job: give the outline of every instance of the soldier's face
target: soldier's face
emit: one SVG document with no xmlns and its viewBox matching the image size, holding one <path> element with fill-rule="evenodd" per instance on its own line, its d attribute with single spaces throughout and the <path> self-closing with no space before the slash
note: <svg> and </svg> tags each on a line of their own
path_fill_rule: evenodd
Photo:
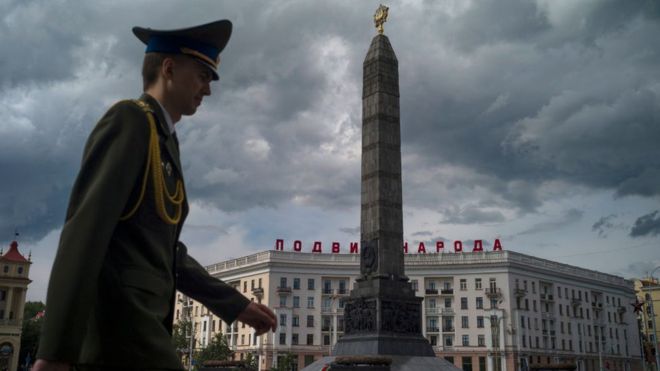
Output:
<svg viewBox="0 0 660 371">
<path fill-rule="evenodd" d="M 212 74 L 209 68 L 189 57 L 177 58 L 171 80 L 169 85 L 170 91 L 174 97 L 174 101 L 182 115 L 191 115 L 195 113 L 197 109 L 201 104 L 204 96 L 208 96 L 211 94 L 210 83 L 212 80 Z"/>
</svg>

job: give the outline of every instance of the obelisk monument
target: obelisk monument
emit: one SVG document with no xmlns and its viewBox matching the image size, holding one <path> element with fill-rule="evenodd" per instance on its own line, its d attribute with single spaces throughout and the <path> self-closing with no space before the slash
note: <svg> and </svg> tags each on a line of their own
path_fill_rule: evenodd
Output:
<svg viewBox="0 0 660 371">
<path fill-rule="evenodd" d="M 372 41 L 363 64 L 363 91 L 361 189 L 361 218 L 360 275 L 344 307 L 344 335 L 338 340 L 332 355 L 315 362 L 303 370 L 308 371 L 324 370 L 330 365 L 330 370 L 371 370 L 367 366 L 374 361 L 373 370 L 428 370 L 459 371 L 452 364 L 443 359 L 437 358 L 430 344 L 422 335 L 422 298 L 416 296 L 404 271 L 401 151 L 398 61 L 388 38 L 383 33 L 383 23 L 387 20 L 388 8 L 381 5 L 376 12 L 374 20 L 378 33 Z M 387 366 L 377 366 L 384 359 L 391 363 Z"/>
<path fill-rule="evenodd" d="M 421 332 L 421 298 L 416 297 L 404 272 L 401 154 L 398 61 L 387 36 L 383 35 L 383 24 L 387 18 L 388 8 L 380 6 L 374 18 L 378 33 L 372 41 L 363 64 L 363 89 L 361 193 L 361 253 L 360 276 L 345 305 L 345 333 L 335 346 L 334 355 L 380 354 L 418 356 L 434 356 L 432 348 Z"/>
</svg>

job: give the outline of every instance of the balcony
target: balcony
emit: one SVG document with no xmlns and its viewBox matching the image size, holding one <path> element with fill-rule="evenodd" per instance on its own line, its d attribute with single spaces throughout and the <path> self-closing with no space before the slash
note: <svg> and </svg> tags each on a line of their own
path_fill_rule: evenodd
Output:
<svg viewBox="0 0 660 371">
<path fill-rule="evenodd" d="M 337 290 L 337 293 L 340 295 L 346 295 L 348 294 L 348 290 L 345 288 L 341 288 Z"/>
<path fill-rule="evenodd" d="M 284 287 L 280 286 L 279 288 L 278 286 L 276 290 L 278 294 L 291 294 L 292 290 L 290 286 Z"/>
<path fill-rule="evenodd" d="M 454 292 L 453 288 L 446 288 L 441 290 L 441 295 L 453 295 L 454 293 Z"/>
<path fill-rule="evenodd" d="M 581 299 L 573 297 L 572 299 L 571 297 L 571 303 L 573 306 L 577 306 L 581 305 L 582 301 Z"/>
<path fill-rule="evenodd" d="M 550 312 L 542 312 L 542 318 L 547 319 L 554 319 L 555 317 L 554 313 Z"/>
<path fill-rule="evenodd" d="M 437 333 L 439 332 L 439 328 L 437 327 L 426 327 L 426 332 L 429 333 Z"/>
<path fill-rule="evenodd" d="M 625 313 L 627 310 L 625 306 L 620 306 L 617 308 L 617 312 L 621 314 Z"/>
<path fill-rule="evenodd" d="M 334 294 L 334 290 L 330 288 L 325 288 L 322 290 L 322 294 L 325 295 L 332 295 Z"/>
<path fill-rule="evenodd" d="M 252 290 L 252 294 L 257 297 L 263 297 L 264 293 L 264 289 L 259 287 L 260 288 L 253 288 Z"/>
<path fill-rule="evenodd" d="M 499 288 L 494 287 L 490 287 L 485 289 L 485 295 L 490 298 L 499 298 L 502 296 L 501 289 Z"/>
<path fill-rule="evenodd" d="M 592 307 L 594 311 L 602 311 L 603 304 L 599 302 L 594 302 L 596 301 L 592 302 Z"/>
<path fill-rule="evenodd" d="M 444 309 L 443 307 L 441 312 L 443 316 L 453 316 L 455 314 L 453 308 L 447 308 L 445 307 Z"/>
<path fill-rule="evenodd" d="M 443 326 L 442 330 L 444 334 L 445 333 L 453 333 L 455 332 L 455 328 L 453 326 L 451 327 L 447 326 Z"/>
<path fill-rule="evenodd" d="M 432 289 L 428 288 L 425 290 L 425 294 L 428 295 L 438 295 L 438 290 L 436 289 Z"/>
<path fill-rule="evenodd" d="M 441 312 L 439 308 L 435 307 L 433 308 L 426 308 L 426 312 L 427 316 L 430 315 L 439 315 Z"/>
<path fill-rule="evenodd" d="M 518 297 L 522 297 L 526 296 L 527 291 L 523 289 L 517 288 L 515 288 L 514 291 L 514 295 Z"/>
</svg>

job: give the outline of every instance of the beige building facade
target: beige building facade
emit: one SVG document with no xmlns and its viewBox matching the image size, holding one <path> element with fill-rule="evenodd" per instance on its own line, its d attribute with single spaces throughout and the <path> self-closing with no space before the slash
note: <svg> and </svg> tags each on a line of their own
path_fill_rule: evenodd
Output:
<svg viewBox="0 0 660 371">
<path fill-rule="evenodd" d="M 423 297 L 423 331 L 439 357 L 444 357 L 466 371 L 524 371 L 537 364 L 571 363 L 576 365 L 578 371 L 596 371 L 602 369 L 613 371 L 641 370 L 639 331 L 629 303 L 636 301 L 633 282 L 611 275 L 533 257 L 510 251 L 429 254 L 406 254 L 405 269 L 418 296 Z M 359 254 L 328 254 L 276 251 L 265 251 L 256 254 L 207 266 L 210 274 L 233 285 L 246 296 L 272 307 L 279 320 L 277 331 L 260 337 L 253 336 L 252 330 L 239 323 L 228 326 L 198 303 L 180 295 L 174 318 L 180 320 L 187 309 L 191 309 L 195 332 L 194 347 L 203 347 L 220 330 L 240 360 L 250 353 L 259 358 L 260 370 L 268 370 L 287 354 L 293 354 L 299 369 L 328 354 L 344 330 L 343 305 L 359 273 Z"/>
<path fill-rule="evenodd" d="M 27 287 L 31 281 L 29 278 L 30 260 L 25 258 L 19 251 L 17 242 L 13 241 L 5 253 L 0 252 L 0 370 L 16 370 L 20 362 L 19 358 L 23 315 L 26 298 Z"/>
<path fill-rule="evenodd" d="M 647 366 L 651 369 L 653 369 L 657 360 L 652 354 L 654 349 L 660 349 L 660 331 L 657 327 L 660 323 L 660 283 L 657 278 L 650 277 L 635 280 L 635 289 L 640 305 L 638 316 L 639 322 L 639 327 L 642 334 L 642 339 L 645 349 L 645 358 Z"/>
</svg>

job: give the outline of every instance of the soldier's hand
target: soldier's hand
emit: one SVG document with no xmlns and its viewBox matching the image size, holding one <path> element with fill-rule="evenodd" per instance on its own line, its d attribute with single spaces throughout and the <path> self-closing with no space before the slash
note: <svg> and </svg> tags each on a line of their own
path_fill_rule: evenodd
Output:
<svg viewBox="0 0 660 371">
<path fill-rule="evenodd" d="M 275 331 L 277 326 L 277 319 L 274 313 L 267 306 L 253 302 L 251 302 L 239 315 L 237 319 L 242 322 L 247 324 L 256 330 L 256 336 L 260 336 L 270 330 Z"/>
<path fill-rule="evenodd" d="M 70 364 L 61 362 L 42 360 L 44 359 L 38 359 L 30 370 L 35 371 L 70 371 Z"/>
</svg>

